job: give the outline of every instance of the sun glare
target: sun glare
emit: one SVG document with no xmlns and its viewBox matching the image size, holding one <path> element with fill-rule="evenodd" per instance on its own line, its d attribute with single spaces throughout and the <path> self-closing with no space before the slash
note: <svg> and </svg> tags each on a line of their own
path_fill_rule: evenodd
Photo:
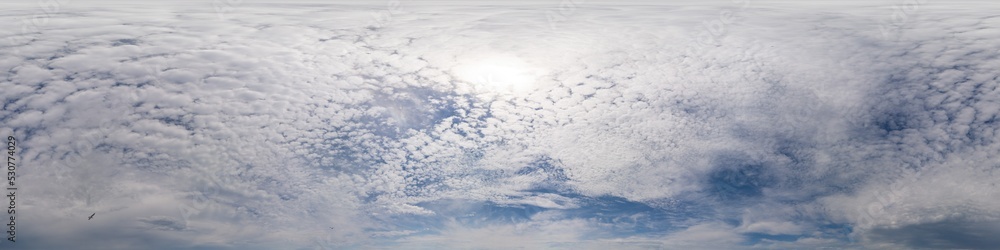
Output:
<svg viewBox="0 0 1000 250">
<path fill-rule="evenodd" d="M 495 54 L 490 55 L 471 57 L 464 60 L 460 61 L 460 65 L 455 68 L 458 79 L 478 85 L 479 86 L 501 91 L 522 92 L 530 89 L 536 77 L 536 75 L 528 64 L 522 60 L 512 55 Z"/>
</svg>

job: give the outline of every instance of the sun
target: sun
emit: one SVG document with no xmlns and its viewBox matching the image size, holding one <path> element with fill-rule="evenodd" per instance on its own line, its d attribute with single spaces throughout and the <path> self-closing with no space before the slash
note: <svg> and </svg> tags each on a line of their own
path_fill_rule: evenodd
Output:
<svg viewBox="0 0 1000 250">
<path fill-rule="evenodd" d="M 456 77 L 460 80 L 467 82 L 472 83 L 478 87 L 482 87 L 496 91 L 512 93 L 517 93 L 529 91 L 537 77 L 537 70 L 533 70 L 533 67 L 516 56 L 505 54 L 486 54 L 488 55 L 473 56 L 464 58 L 459 61 L 459 65 L 455 69 Z"/>
</svg>

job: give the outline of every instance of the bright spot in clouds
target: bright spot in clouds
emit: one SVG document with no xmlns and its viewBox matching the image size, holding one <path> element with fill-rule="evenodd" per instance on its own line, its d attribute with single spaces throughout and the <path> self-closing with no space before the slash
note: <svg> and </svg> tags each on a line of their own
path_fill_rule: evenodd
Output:
<svg viewBox="0 0 1000 250">
<path fill-rule="evenodd" d="M 467 56 L 463 58 L 459 59 L 459 63 L 455 69 L 456 77 L 460 80 L 474 84 L 478 87 L 484 87 L 489 90 L 507 93 L 522 93 L 530 90 L 533 86 L 538 77 L 540 70 L 529 64 L 517 56 L 503 53 L 486 53 L 488 54 Z"/>
</svg>

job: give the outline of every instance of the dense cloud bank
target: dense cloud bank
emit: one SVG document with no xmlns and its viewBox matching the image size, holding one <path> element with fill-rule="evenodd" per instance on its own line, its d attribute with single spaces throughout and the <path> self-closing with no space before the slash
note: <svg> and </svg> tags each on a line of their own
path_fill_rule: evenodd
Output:
<svg viewBox="0 0 1000 250">
<path fill-rule="evenodd" d="M 18 136 L 23 166 L 17 175 L 24 200 L 17 245 L 29 248 L 125 249 L 138 247 L 275 248 L 574 248 L 986 248 L 1000 244 L 989 236 L 1000 233 L 1000 141 L 998 73 L 1000 34 L 996 5 L 928 2 L 807 6 L 762 2 L 720 2 L 698 7 L 590 2 L 483 4 L 424 2 L 289 4 L 218 1 L 211 3 L 140 5 L 68 2 L 49 7 L 13 4 L 0 13 L 6 31 L 0 44 L 0 125 L 4 134 Z"/>
</svg>

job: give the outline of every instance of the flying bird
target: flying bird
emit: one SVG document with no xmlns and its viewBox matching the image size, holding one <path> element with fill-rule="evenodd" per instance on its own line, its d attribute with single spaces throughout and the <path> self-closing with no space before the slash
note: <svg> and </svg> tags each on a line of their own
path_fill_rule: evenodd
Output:
<svg viewBox="0 0 1000 250">
<path fill-rule="evenodd" d="M 95 214 L 96 216 L 96 212 L 94 213 L 88 217 L 88 220 L 91 220 L 94 216 Z"/>
</svg>

